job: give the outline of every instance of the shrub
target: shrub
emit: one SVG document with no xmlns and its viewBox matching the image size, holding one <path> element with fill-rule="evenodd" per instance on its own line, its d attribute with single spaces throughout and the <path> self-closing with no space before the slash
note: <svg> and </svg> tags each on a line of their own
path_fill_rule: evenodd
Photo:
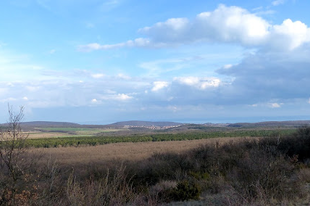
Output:
<svg viewBox="0 0 310 206">
<path fill-rule="evenodd" d="M 288 197 L 294 198 L 297 194 L 301 192 L 298 186 L 298 181 L 290 179 L 294 172 L 294 166 L 287 160 L 282 156 L 276 156 L 276 157 L 269 153 L 264 152 L 264 150 L 260 149 L 252 149 L 244 155 L 244 157 L 238 161 L 238 165 L 229 173 L 228 178 L 231 182 L 236 191 L 240 194 L 246 199 L 250 200 L 257 199 L 264 200 L 269 200 L 273 199 L 282 200 Z"/>
<path fill-rule="evenodd" d="M 177 201 L 196 200 L 198 199 L 201 193 L 201 189 L 197 182 L 193 181 L 183 180 L 176 185 L 178 186 L 170 191 L 170 196 L 172 200 Z"/>
</svg>

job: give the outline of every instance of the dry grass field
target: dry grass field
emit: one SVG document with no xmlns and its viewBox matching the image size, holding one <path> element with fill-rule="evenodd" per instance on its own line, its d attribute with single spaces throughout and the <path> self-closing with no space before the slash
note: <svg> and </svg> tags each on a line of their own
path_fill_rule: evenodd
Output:
<svg viewBox="0 0 310 206">
<path fill-rule="evenodd" d="M 213 144 L 217 142 L 220 144 L 226 143 L 231 141 L 235 142 L 246 138 L 221 138 L 205 139 L 197 140 L 175 141 L 153 142 L 124 143 L 119 143 L 94 146 L 69 147 L 49 148 L 45 148 L 31 149 L 31 151 L 40 154 L 44 157 L 43 159 L 50 157 L 58 162 L 58 164 L 74 165 L 75 164 L 85 164 L 115 160 L 141 160 L 149 157 L 155 153 L 164 153 L 169 152 L 180 153 L 197 147 L 201 145 L 208 144 Z"/>
<path fill-rule="evenodd" d="M 65 137 L 69 135 L 64 133 L 58 132 L 41 132 L 37 131 L 35 132 L 26 133 L 29 134 L 28 139 L 32 139 L 47 138 L 61 137 Z"/>
<path fill-rule="evenodd" d="M 63 137 L 82 136 L 90 136 L 95 135 L 99 133 L 110 133 L 114 132 L 127 131 L 126 129 L 103 129 L 97 128 L 93 129 L 77 128 L 51 128 L 46 128 L 44 132 L 44 130 L 42 131 L 37 130 L 33 131 L 25 132 L 25 134 L 29 135 L 28 138 L 30 139 L 49 138 Z M 53 129 L 55 130 L 57 131 L 53 131 Z"/>
</svg>

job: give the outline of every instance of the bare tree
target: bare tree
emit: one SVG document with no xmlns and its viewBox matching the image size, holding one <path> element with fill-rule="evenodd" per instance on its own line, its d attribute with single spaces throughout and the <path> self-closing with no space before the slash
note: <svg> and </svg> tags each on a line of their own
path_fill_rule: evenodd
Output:
<svg viewBox="0 0 310 206">
<path fill-rule="evenodd" d="M 0 204 L 4 204 L 15 205 L 14 200 L 16 199 L 15 196 L 17 193 L 17 186 L 20 180 L 24 179 L 25 173 L 25 169 L 27 166 L 26 162 L 24 161 L 25 145 L 28 134 L 24 133 L 21 128 L 21 122 L 24 117 L 24 107 L 20 107 L 19 111 L 16 114 L 13 110 L 12 106 L 8 105 L 8 109 L 9 119 L 7 124 L 4 124 L 0 131 L 0 166 L 1 170 L 0 187 Z"/>
</svg>

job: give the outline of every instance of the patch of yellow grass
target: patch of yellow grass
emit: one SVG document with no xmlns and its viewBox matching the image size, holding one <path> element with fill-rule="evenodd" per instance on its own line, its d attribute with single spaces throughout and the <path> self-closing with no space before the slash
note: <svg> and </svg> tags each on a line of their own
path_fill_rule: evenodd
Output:
<svg viewBox="0 0 310 206">
<path fill-rule="evenodd" d="M 72 131 L 71 134 L 69 130 L 69 132 L 56 132 L 42 131 L 44 132 L 38 131 L 32 131 L 25 133 L 30 135 L 28 137 L 29 139 L 48 138 L 65 137 L 72 136 L 90 136 L 95 135 L 99 133 L 106 133 L 124 131 L 128 131 L 125 129 L 93 129 L 95 130 L 90 130 Z"/>
<path fill-rule="evenodd" d="M 35 139 L 44 138 L 48 138 L 63 137 L 64 137 L 69 135 L 67 133 L 49 132 L 29 132 L 31 133 L 27 133 L 29 134 L 28 139 Z M 71 136 L 73 136 L 72 134 Z"/>
</svg>

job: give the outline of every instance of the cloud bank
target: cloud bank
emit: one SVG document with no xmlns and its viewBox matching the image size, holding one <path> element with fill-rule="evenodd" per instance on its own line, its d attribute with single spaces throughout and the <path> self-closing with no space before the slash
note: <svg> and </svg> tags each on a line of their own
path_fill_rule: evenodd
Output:
<svg viewBox="0 0 310 206">
<path fill-rule="evenodd" d="M 198 43 L 205 43 L 207 48 L 208 43 L 236 44 L 242 46 L 246 49 L 255 49 L 254 52 L 247 54 L 241 62 L 237 64 L 217 68 L 216 73 L 228 77 L 232 80 L 228 82 L 216 77 L 210 76 L 201 77 L 189 76 L 174 77 L 170 82 L 160 80 L 155 82 L 151 91 L 157 91 L 166 92 L 167 99 L 175 98 L 172 99 L 180 99 L 178 91 L 183 87 L 182 91 L 195 90 L 195 92 L 188 92 L 188 99 L 195 99 L 196 102 L 205 101 L 218 104 L 220 102 L 240 103 L 253 104 L 257 102 L 267 102 L 273 99 L 281 99 L 286 100 L 300 98 L 307 98 L 310 79 L 310 65 L 309 56 L 310 28 L 304 23 L 300 21 L 293 21 L 289 19 L 284 20 L 281 24 L 272 24 L 261 17 L 242 8 L 234 6 L 228 7 L 224 5 L 219 5 L 219 7 L 213 11 L 200 13 L 192 20 L 185 18 L 171 18 L 164 22 L 159 22 L 151 26 L 139 29 L 139 33 L 146 36 L 125 42 L 111 45 L 101 45 L 97 43 L 83 45 L 78 48 L 82 51 L 102 50 L 125 47 L 167 47 L 179 45 L 188 45 Z M 284 1 L 274 1 L 273 5 L 281 5 Z"/>
<path fill-rule="evenodd" d="M 280 25 L 275 24 L 273 25 L 263 18 L 244 9 L 236 6 L 227 7 L 221 4 L 216 10 L 209 12 L 204 12 L 199 14 L 192 20 L 185 18 L 171 18 L 164 22 L 159 22 L 152 26 L 139 29 L 139 33 L 146 36 L 127 41 L 122 43 L 102 45 L 98 43 L 92 43 L 78 46 L 79 51 L 83 51 L 104 50 L 125 47 L 152 47 L 156 48 L 173 46 L 185 44 L 191 44 L 199 42 L 205 42 L 232 43 L 239 44 L 246 47 L 256 47 L 271 50 L 293 50 L 305 44 L 310 42 L 310 30 L 308 26 L 299 21 L 293 21 L 289 19 L 284 20 Z"/>
</svg>

